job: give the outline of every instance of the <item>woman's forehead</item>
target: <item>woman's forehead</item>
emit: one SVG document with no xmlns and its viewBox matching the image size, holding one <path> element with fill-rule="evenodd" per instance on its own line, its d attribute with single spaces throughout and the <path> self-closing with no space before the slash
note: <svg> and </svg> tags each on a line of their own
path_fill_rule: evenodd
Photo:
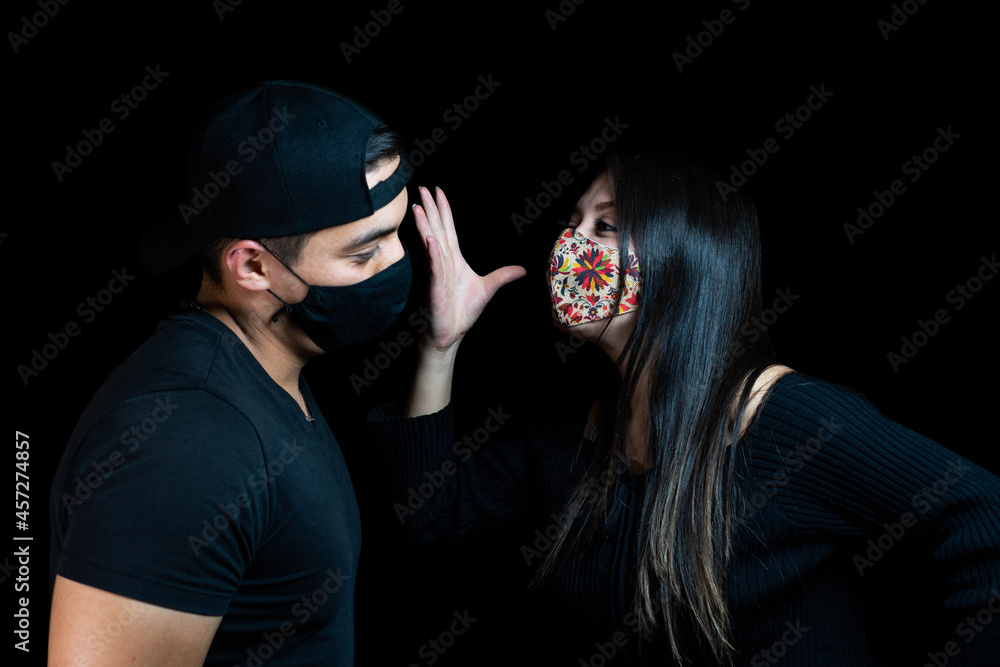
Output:
<svg viewBox="0 0 1000 667">
<path fill-rule="evenodd" d="M 574 212 L 581 212 L 584 210 L 594 209 L 598 213 L 614 212 L 614 203 L 608 173 L 606 170 L 597 176 L 577 202 L 574 208 Z"/>
</svg>

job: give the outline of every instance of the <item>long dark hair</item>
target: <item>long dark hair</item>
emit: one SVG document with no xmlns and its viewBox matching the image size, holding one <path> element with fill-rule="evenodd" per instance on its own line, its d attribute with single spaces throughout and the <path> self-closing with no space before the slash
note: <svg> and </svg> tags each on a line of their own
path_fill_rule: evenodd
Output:
<svg viewBox="0 0 1000 667">
<path fill-rule="evenodd" d="M 646 485 L 639 516 L 636 610 L 643 636 L 649 638 L 657 627 L 665 629 L 675 660 L 684 661 L 690 645 L 680 627 L 694 628 L 694 644 L 720 662 L 732 662 L 731 625 L 727 601 L 727 571 L 732 549 L 731 537 L 738 492 L 735 473 L 741 449 L 735 446 L 743 424 L 745 406 L 756 378 L 770 363 L 769 343 L 754 332 L 750 320 L 761 313 L 760 244 L 756 211 L 749 199 L 731 191 L 726 197 L 717 190 L 715 176 L 707 169 L 677 155 L 618 152 L 609 157 L 608 168 L 617 214 L 618 235 L 623 265 L 632 239 L 640 273 L 640 302 L 635 326 L 622 354 L 623 379 L 615 401 L 603 403 L 597 437 L 597 453 L 566 507 L 560 532 L 540 566 L 536 581 L 550 574 L 559 562 L 557 555 L 567 543 L 584 537 L 605 520 L 626 455 L 634 398 L 641 382 L 649 389 L 645 439 L 647 459 L 653 466 L 642 476 Z"/>
</svg>

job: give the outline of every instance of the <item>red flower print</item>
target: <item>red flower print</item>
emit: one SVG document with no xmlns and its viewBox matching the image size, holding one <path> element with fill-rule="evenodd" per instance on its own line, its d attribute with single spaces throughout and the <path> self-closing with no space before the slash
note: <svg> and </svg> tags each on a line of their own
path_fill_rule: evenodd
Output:
<svg viewBox="0 0 1000 667">
<path fill-rule="evenodd" d="M 577 284 L 581 286 L 585 291 L 591 292 L 597 289 L 607 287 L 610 279 L 614 277 L 614 267 L 603 250 L 599 249 L 592 249 L 582 253 L 572 269 L 576 277 Z"/>
</svg>

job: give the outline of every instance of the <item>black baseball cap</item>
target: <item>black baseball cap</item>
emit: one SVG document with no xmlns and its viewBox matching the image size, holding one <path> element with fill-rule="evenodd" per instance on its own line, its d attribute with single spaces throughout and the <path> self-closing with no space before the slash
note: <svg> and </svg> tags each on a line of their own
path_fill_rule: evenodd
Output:
<svg viewBox="0 0 1000 667">
<path fill-rule="evenodd" d="M 192 144 L 188 164 L 188 201 L 178 206 L 180 216 L 148 229 L 139 243 L 142 263 L 149 273 L 163 273 L 178 266 L 216 238 L 255 238 L 304 234 L 366 218 L 393 200 L 404 188 L 412 172 L 403 154 L 398 167 L 390 177 L 369 190 L 366 179 L 366 146 L 374 130 L 386 124 L 359 104 L 329 89 L 306 82 L 266 81 L 229 97 L 203 123 Z"/>
</svg>

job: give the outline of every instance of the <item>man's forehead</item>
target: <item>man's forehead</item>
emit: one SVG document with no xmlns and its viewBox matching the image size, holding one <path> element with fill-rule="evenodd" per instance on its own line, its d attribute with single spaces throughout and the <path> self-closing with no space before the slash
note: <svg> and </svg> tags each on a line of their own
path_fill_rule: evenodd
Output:
<svg viewBox="0 0 1000 667">
<path fill-rule="evenodd" d="M 394 215 L 394 210 L 391 202 L 367 218 L 325 229 L 318 232 L 310 240 L 310 244 L 315 240 L 316 244 L 327 250 L 347 253 L 361 248 L 380 238 L 395 233 L 402 221 L 403 215 Z M 405 187 L 396 198 L 398 199 L 407 197 Z M 400 207 L 404 214 L 406 207 Z"/>
</svg>

